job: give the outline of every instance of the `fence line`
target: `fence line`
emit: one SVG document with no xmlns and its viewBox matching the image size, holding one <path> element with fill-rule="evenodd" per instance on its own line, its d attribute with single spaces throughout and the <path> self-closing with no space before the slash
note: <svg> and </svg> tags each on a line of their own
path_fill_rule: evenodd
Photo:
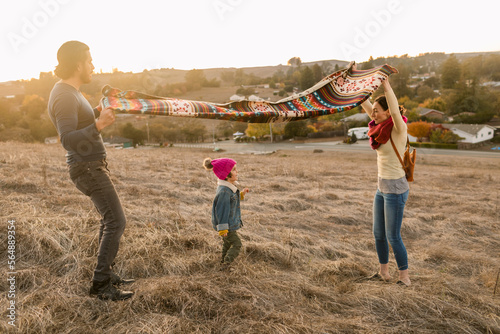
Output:
<svg viewBox="0 0 500 334">
<path fill-rule="evenodd" d="M 173 144 L 173 147 L 186 148 L 200 148 L 215 149 L 216 145 L 212 144 Z"/>
</svg>

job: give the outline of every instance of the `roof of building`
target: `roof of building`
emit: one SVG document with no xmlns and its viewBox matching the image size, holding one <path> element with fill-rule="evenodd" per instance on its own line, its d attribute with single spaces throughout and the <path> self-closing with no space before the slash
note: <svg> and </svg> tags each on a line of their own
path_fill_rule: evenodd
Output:
<svg viewBox="0 0 500 334">
<path fill-rule="evenodd" d="M 500 118 L 499 116 L 495 116 L 486 124 L 494 127 L 500 127 Z"/>
<path fill-rule="evenodd" d="M 444 128 L 452 129 L 456 129 L 472 135 L 476 135 L 479 131 L 485 127 L 488 127 L 494 130 L 495 130 L 495 128 L 489 125 L 483 124 L 442 124 Z"/>
<path fill-rule="evenodd" d="M 427 114 L 431 112 L 436 112 L 441 114 L 444 115 L 444 113 L 440 111 L 433 109 L 420 107 L 419 109 L 418 107 L 418 111 L 422 116 Z"/>
</svg>

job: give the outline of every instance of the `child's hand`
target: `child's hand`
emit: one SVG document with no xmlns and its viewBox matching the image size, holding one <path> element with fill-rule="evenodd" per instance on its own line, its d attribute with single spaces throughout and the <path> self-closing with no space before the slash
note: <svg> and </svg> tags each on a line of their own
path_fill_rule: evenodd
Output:
<svg viewBox="0 0 500 334">
<path fill-rule="evenodd" d="M 249 189 L 248 188 L 244 188 L 240 193 L 240 200 L 244 200 L 245 196 L 245 194 L 249 192 Z"/>
<path fill-rule="evenodd" d="M 219 235 L 223 237 L 226 237 L 228 233 L 228 230 L 222 230 L 218 232 Z"/>
</svg>

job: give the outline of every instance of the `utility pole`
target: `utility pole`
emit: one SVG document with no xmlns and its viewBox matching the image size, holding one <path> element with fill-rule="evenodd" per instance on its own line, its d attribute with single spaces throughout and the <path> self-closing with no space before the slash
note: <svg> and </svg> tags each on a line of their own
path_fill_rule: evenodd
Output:
<svg viewBox="0 0 500 334">
<path fill-rule="evenodd" d="M 273 134 L 272 127 L 272 123 L 269 123 L 270 130 L 271 144 L 273 141 Z"/>
</svg>

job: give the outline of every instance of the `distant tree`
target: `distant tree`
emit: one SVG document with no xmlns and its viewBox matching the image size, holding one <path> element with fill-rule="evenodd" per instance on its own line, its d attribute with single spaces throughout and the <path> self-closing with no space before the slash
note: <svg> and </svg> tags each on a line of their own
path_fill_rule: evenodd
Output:
<svg viewBox="0 0 500 334">
<path fill-rule="evenodd" d="M 451 131 L 447 129 L 435 128 L 437 129 L 432 130 L 429 137 L 430 141 L 436 143 L 445 143 L 456 144 L 459 140 L 464 138 L 457 135 Z"/>
<path fill-rule="evenodd" d="M 220 135 L 224 137 L 231 137 L 233 133 L 238 132 L 246 133 L 245 132 L 249 123 L 243 122 L 226 121 L 222 122 L 218 122 L 218 124 L 216 128 L 216 132 Z"/>
<path fill-rule="evenodd" d="M 416 137 L 418 142 L 422 142 L 422 138 L 427 137 L 429 136 L 431 127 L 431 124 L 421 121 L 417 121 L 419 122 L 415 122 L 408 124 L 408 133 L 413 136 Z"/>
<path fill-rule="evenodd" d="M 496 54 L 492 54 L 492 55 L 487 56 L 482 64 L 482 70 L 481 74 L 485 77 L 492 81 L 500 81 L 500 55 Z"/>
<path fill-rule="evenodd" d="M 142 145 L 146 136 L 145 132 L 140 130 L 136 128 L 130 123 L 128 122 L 122 127 L 121 132 L 121 136 L 125 137 L 126 138 L 132 139 L 133 141 L 134 146 L 137 145 Z"/>
<path fill-rule="evenodd" d="M 428 86 L 433 89 L 439 89 L 440 85 L 440 81 L 438 77 L 434 76 L 433 76 L 424 80 L 423 84 Z"/>
<path fill-rule="evenodd" d="M 188 120 L 181 128 L 181 130 L 187 141 L 192 142 L 203 142 L 207 134 L 206 126 L 198 120 L 194 119 L 196 120 Z"/>
<path fill-rule="evenodd" d="M 212 80 L 205 80 L 205 82 L 201 85 L 204 87 L 220 87 L 221 83 L 220 81 L 215 78 L 210 79 Z"/>
<path fill-rule="evenodd" d="M 224 121 L 226 122 L 218 122 L 218 124 L 216 128 L 217 136 L 218 136 L 227 137 L 225 138 L 231 137 L 234 132 L 232 126 L 231 122 Z"/>
<path fill-rule="evenodd" d="M 314 64 L 312 68 L 313 77 L 314 81 L 314 83 L 319 82 L 324 76 L 323 71 L 319 65 L 318 64 Z"/>
<path fill-rule="evenodd" d="M 361 63 L 360 69 L 364 70 L 373 68 L 374 67 L 375 67 L 373 63 L 374 61 L 373 57 L 371 55 L 368 60 L 368 61 Z"/>
<path fill-rule="evenodd" d="M 459 62 L 455 55 L 452 54 L 441 66 L 441 84 L 443 89 L 447 89 L 454 88 L 461 76 L 461 67 Z"/>
<path fill-rule="evenodd" d="M 247 136 L 252 137 L 260 138 L 271 133 L 270 132 L 269 124 L 265 123 L 249 123 L 247 128 L 245 132 Z"/>
<path fill-rule="evenodd" d="M 164 142 L 165 140 L 165 133 L 167 129 L 163 124 L 158 123 L 154 123 L 149 125 L 149 131 L 150 141 L 153 142 Z"/>
<path fill-rule="evenodd" d="M 236 94 L 239 94 L 245 96 L 247 99 L 250 95 L 255 94 L 255 89 L 250 87 L 248 88 L 241 87 L 236 90 Z"/>
<path fill-rule="evenodd" d="M 421 117 L 419 112 L 415 110 L 408 110 L 407 108 L 407 112 L 405 114 L 408 120 L 408 122 L 415 122 L 421 120 Z"/>
<path fill-rule="evenodd" d="M 46 137 L 50 137 L 57 136 L 57 132 L 54 126 L 50 120 L 45 117 L 43 119 L 35 120 L 34 119 L 28 120 L 30 134 L 36 141 L 40 142 L 44 142 Z"/>
<path fill-rule="evenodd" d="M 252 85 L 256 85 L 260 84 L 265 80 L 261 78 L 256 76 L 256 75 L 252 73 L 245 76 L 245 84 Z"/>
<path fill-rule="evenodd" d="M 220 77 L 222 80 L 222 81 L 230 83 L 234 83 L 235 78 L 234 73 L 233 71 L 226 70 L 221 73 Z"/>
<path fill-rule="evenodd" d="M 413 96 L 408 86 L 409 81 L 410 77 L 411 71 L 409 67 L 403 63 L 403 64 L 398 66 L 399 73 L 395 74 L 391 77 L 391 84 L 397 96 L 407 96 L 411 97 Z"/>
<path fill-rule="evenodd" d="M 300 86 L 302 90 L 304 90 L 311 87 L 316 83 L 313 72 L 309 66 L 304 66 L 301 71 L 300 74 Z"/>
<path fill-rule="evenodd" d="M 440 97 L 436 97 L 438 98 L 429 99 L 425 100 L 423 106 L 423 107 L 431 109 L 433 109 L 444 112 L 446 109 L 446 104 L 442 98 Z"/>
<path fill-rule="evenodd" d="M 231 122 L 232 127 L 235 132 L 245 132 L 249 124 L 250 123 L 242 122 Z"/>
<path fill-rule="evenodd" d="M 287 64 L 293 67 L 300 67 L 302 63 L 301 59 L 299 58 L 301 57 L 293 57 L 288 60 Z"/>
<path fill-rule="evenodd" d="M 433 90 L 433 89 L 426 85 L 422 85 L 417 88 L 417 97 L 416 99 L 420 102 L 422 102 L 428 99 L 431 99 L 435 97 L 437 95 L 436 94 Z"/>
<path fill-rule="evenodd" d="M 166 141 L 171 142 L 176 142 L 180 140 L 181 140 L 182 134 L 180 129 L 176 126 L 169 126 L 171 127 L 167 127 L 164 133 L 164 137 Z"/>
<path fill-rule="evenodd" d="M 49 98 L 50 91 L 51 91 L 54 85 L 59 79 L 55 76 L 54 76 L 52 72 L 40 72 L 39 79 L 33 79 L 24 82 L 25 95 L 37 95 L 46 100 Z"/>
<path fill-rule="evenodd" d="M 324 121 L 316 123 L 315 127 L 316 127 L 318 131 L 325 132 L 338 130 L 342 130 L 343 128 L 342 124 L 341 123 L 337 123 L 330 121 Z"/>
<path fill-rule="evenodd" d="M 335 65 L 335 69 L 333 71 L 331 64 L 328 62 L 322 62 L 320 67 L 321 67 L 323 77 L 333 72 L 338 70 L 338 64 Z"/>
<path fill-rule="evenodd" d="M 277 83 L 283 82 L 284 78 L 285 80 L 286 75 L 282 69 L 280 69 L 274 73 L 272 77 L 273 80 Z"/>
<path fill-rule="evenodd" d="M 245 82 L 245 76 L 246 76 L 243 69 L 239 68 L 241 69 L 237 69 L 234 74 L 234 84 L 237 85 L 243 85 Z"/>
<path fill-rule="evenodd" d="M 0 99 L 0 127 L 9 128 L 13 127 L 16 123 L 18 121 L 19 115 L 13 112 L 12 107 L 13 109 L 13 107 L 10 101 L 4 98 Z"/>
<path fill-rule="evenodd" d="M 290 122 L 285 125 L 284 134 L 286 138 L 301 137 L 306 137 L 308 133 L 310 133 L 314 131 L 310 128 L 305 120 L 300 120 L 302 121 L 296 121 Z"/>
<path fill-rule="evenodd" d="M 185 80 L 189 90 L 197 90 L 201 88 L 206 82 L 207 80 L 205 74 L 203 70 L 194 69 L 189 71 L 188 71 L 185 76 Z"/>
<path fill-rule="evenodd" d="M 37 95 L 26 95 L 21 106 L 22 113 L 31 119 L 37 120 L 40 119 L 41 115 L 46 113 L 47 105 L 44 99 Z"/>
<path fill-rule="evenodd" d="M 300 86 L 300 82 L 302 77 L 302 72 L 299 70 L 297 70 L 293 72 L 288 83 L 289 83 L 295 87 L 296 86 Z"/>
<path fill-rule="evenodd" d="M 404 106 L 404 108 L 408 110 L 409 111 L 415 110 L 418 106 L 419 105 L 417 101 L 411 100 L 408 96 L 404 96 L 399 99 L 399 103 Z"/>
</svg>

